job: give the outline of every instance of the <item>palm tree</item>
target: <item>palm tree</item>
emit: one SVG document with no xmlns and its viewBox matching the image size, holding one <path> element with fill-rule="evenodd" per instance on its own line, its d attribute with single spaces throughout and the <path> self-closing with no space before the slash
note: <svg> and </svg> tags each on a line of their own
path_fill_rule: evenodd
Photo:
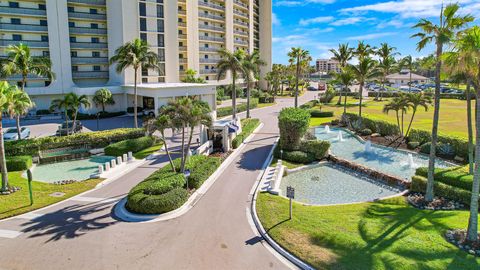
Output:
<svg viewBox="0 0 480 270">
<path fill-rule="evenodd" d="M 91 106 L 90 102 L 87 96 L 85 95 L 80 95 L 80 96 L 74 93 L 69 93 L 65 96 L 69 101 L 70 106 L 73 111 L 73 118 L 74 116 L 73 123 L 73 130 L 75 130 L 76 126 L 76 122 L 78 114 L 79 109 L 83 106 L 83 107 L 87 108 Z"/>
<path fill-rule="evenodd" d="M 451 41 L 454 36 L 456 31 L 464 27 L 469 22 L 474 21 L 473 17 L 469 15 L 461 16 L 456 13 L 459 9 L 459 4 L 449 4 L 444 9 L 442 5 L 438 26 L 427 19 L 422 19 L 412 28 L 417 28 L 421 31 L 411 37 L 420 37 L 420 41 L 417 44 L 417 50 L 421 50 L 425 48 L 427 44 L 434 42 L 436 46 L 436 60 L 435 83 L 434 106 L 434 113 L 432 129 L 432 138 L 429 158 L 428 175 L 427 185 L 425 199 L 430 202 L 434 197 L 434 174 L 436 153 L 436 149 L 438 138 L 438 127 L 440 108 L 440 76 L 442 69 L 442 62 L 441 58 L 443 51 L 443 46 Z"/>
<path fill-rule="evenodd" d="M 363 60 L 362 59 L 370 57 L 370 55 L 374 53 L 375 49 L 376 48 L 372 48 L 369 44 L 367 44 L 363 41 L 359 41 L 357 47 L 354 52 L 354 55 L 357 56 L 359 61 Z"/>
<path fill-rule="evenodd" d="M 13 100 L 14 98 L 14 93 L 19 89 L 15 86 L 11 86 L 5 81 L 0 81 L 0 168 L 2 179 L 2 184 L 1 191 L 3 192 L 8 190 L 8 174 L 7 170 L 5 152 L 5 148 L 3 136 L 3 128 L 2 119 L 3 113 L 11 113 Z"/>
<path fill-rule="evenodd" d="M 330 48 L 330 52 L 334 55 L 332 58 L 337 61 L 338 61 L 343 73 L 345 68 L 348 64 L 348 60 L 349 61 L 353 58 L 354 54 L 354 52 L 353 48 L 349 47 L 349 43 L 344 43 L 346 44 L 339 44 L 338 49 L 339 50 L 331 49 Z M 339 101 L 338 99 L 337 105 L 341 104 L 342 98 L 342 92 L 341 90 L 339 97 Z M 343 85 L 346 87 L 348 86 Z"/>
<path fill-rule="evenodd" d="M 414 61 L 411 55 L 409 55 L 400 60 L 400 66 L 403 70 L 403 68 L 407 68 L 409 71 L 409 92 L 411 92 L 412 80 L 412 72 L 414 71 L 415 65 Z"/>
<path fill-rule="evenodd" d="M 406 132 L 405 133 L 405 137 L 408 137 L 414 119 L 419 107 L 423 107 L 426 112 L 430 108 L 428 107 L 432 105 L 432 100 L 430 96 L 426 95 L 423 93 L 410 93 L 406 96 L 407 102 L 409 107 L 412 108 L 412 115 Z"/>
<path fill-rule="evenodd" d="M 182 82 L 187 83 L 206 83 L 205 79 L 201 78 L 202 77 L 197 77 L 197 71 L 193 69 L 187 69 L 185 73 L 185 77 L 182 81 Z"/>
<path fill-rule="evenodd" d="M 345 91 L 352 85 L 355 78 L 351 70 L 347 68 L 345 68 L 341 73 L 337 73 L 334 75 L 336 80 L 337 81 L 341 84 L 342 84 L 345 90 Z M 346 114 L 347 108 L 347 95 L 345 95 L 344 100 L 344 110 L 343 114 Z"/>
<path fill-rule="evenodd" d="M 245 52 L 242 50 L 238 50 L 234 52 L 231 52 L 225 49 L 220 49 L 218 52 L 222 58 L 217 64 L 217 80 L 219 80 L 225 76 L 227 72 L 231 72 L 232 78 L 232 117 L 235 121 L 236 117 L 236 99 L 237 95 L 236 88 L 236 82 L 237 78 L 241 75 L 247 75 L 244 67 L 243 62 L 245 58 Z"/>
<path fill-rule="evenodd" d="M 396 65 L 396 61 L 394 57 L 398 54 L 395 47 L 392 47 L 387 44 L 389 43 L 381 43 L 380 47 L 376 51 L 376 55 L 378 55 L 380 59 L 379 62 L 379 68 L 382 74 L 382 86 L 383 90 L 385 89 L 386 77 L 395 69 Z M 383 91 L 379 91 L 376 98 L 377 100 L 381 100 L 382 98 L 382 93 Z"/>
<path fill-rule="evenodd" d="M 17 45 L 10 45 L 4 50 L 7 54 L 7 58 L 4 65 L 2 65 L 2 73 L 8 76 L 17 75 L 21 75 L 21 90 L 25 92 L 25 87 L 27 82 L 27 78 L 29 74 L 41 77 L 47 77 L 51 81 L 55 78 L 55 74 L 53 72 L 51 68 L 51 62 L 49 57 L 32 56 L 29 46 L 28 46 L 21 43 Z"/>
<path fill-rule="evenodd" d="M 150 51 L 150 47 L 147 42 L 140 39 L 136 39 L 130 42 L 129 42 L 116 49 L 114 56 L 110 58 L 110 65 L 117 63 L 116 69 L 117 73 L 121 73 L 128 68 L 133 68 L 134 72 L 134 124 L 135 128 L 138 128 L 137 103 L 137 87 L 138 73 L 140 69 L 146 70 L 150 69 L 154 69 L 159 70 L 159 64 L 158 66 L 159 59 L 158 55 L 154 51 Z"/>
<path fill-rule="evenodd" d="M 359 116 L 361 120 L 362 114 L 363 89 L 363 88 L 366 81 L 373 78 L 378 76 L 377 64 L 372 58 L 368 57 L 361 57 L 358 65 L 349 65 L 348 69 L 349 68 L 356 79 L 359 83 Z"/>
<path fill-rule="evenodd" d="M 173 172 L 177 172 L 174 165 L 173 160 L 170 154 L 167 141 L 165 134 L 165 130 L 171 128 L 173 129 L 173 125 L 172 121 L 170 117 L 167 113 L 164 113 L 160 112 L 160 114 L 156 119 L 152 119 L 154 125 L 156 129 L 160 132 L 161 136 L 161 139 L 164 145 L 165 150 L 169 160 Z"/>
<path fill-rule="evenodd" d="M 242 62 L 243 68 L 245 72 L 245 82 L 247 86 L 247 107 L 246 118 L 250 118 L 250 94 L 251 82 L 254 82 L 259 75 L 260 71 L 260 66 L 262 66 L 266 65 L 266 62 L 261 59 L 259 53 L 256 49 L 252 54 L 246 54 Z"/>
<path fill-rule="evenodd" d="M 305 62 L 309 62 L 311 61 L 311 57 L 309 51 L 305 50 L 300 47 L 296 47 L 298 48 L 292 48 L 290 52 L 288 53 L 289 59 L 290 57 L 289 62 L 296 67 L 295 82 L 295 108 L 299 107 L 298 106 L 298 96 L 299 78 L 301 75 L 302 65 L 306 64 L 305 63 Z"/>
<path fill-rule="evenodd" d="M 13 95 L 12 106 L 10 113 L 10 117 L 15 117 L 18 136 L 18 140 L 21 140 L 21 136 L 20 117 L 26 114 L 30 108 L 34 107 L 34 103 L 31 100 L 29 96 L 26 92 L 20 90 L 16 90 Z"/>
<path fill-rule="evenodd" d="M 404 124 L 403 119 L 404 114 L 407 112 L 408 108 L 408 104 L 405 97 L 403 95 L 399 95 L 401 96 L 395 97 L 388 102 L 388 103 L 384 105 L 383 109 L 383 113 L 387 114 L 391 111 L 395 111 L 396 115 L 397 125 L 402 136 L 403 136 L 403 128 Z M 399 112 L 401 112 L 401 120 L 400 117 Z"/>
<path fill-rule="evenodd" d="M 52 100 L 50 108 L 49 107 L 50 111 L 57 111 L 55 110 L 62 111 L 63 109 L 65 119 L 66 127 L 67 127 L 66 131 L 67 137 L 69 134 L 69 130 L 68 128 L 69 124 L 68 111 L 71 107 L 70 99 L 69 99 L 66 94 L 63 98 L 57 99 Z"/>
<path fill-rule="evenodd" d="M 100 105 L 102 108 L 102 112 L 105 113 L 105 106 L 108 105 L 114 105 L 115 103 L 114 99 L 113 99 L 111 91 L 106 88 L 103 88 L 96 91 L 95 94 L 93 98 L 93 101 L 97 107 L 98 106 Z"/>
</svg>

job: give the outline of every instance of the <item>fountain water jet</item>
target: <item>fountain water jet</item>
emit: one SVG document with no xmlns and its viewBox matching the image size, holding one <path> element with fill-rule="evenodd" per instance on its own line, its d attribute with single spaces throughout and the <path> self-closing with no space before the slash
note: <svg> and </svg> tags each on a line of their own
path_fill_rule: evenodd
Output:
<svg viewBox="0 0 480 270">
<path fill-rule="evenodd" d="M 329 125 L 326 125 L 325 127 L 325 131 L 326 133 L 330 133 L 331 131 Z"/>
<path fill-rule="evenodd" d="M 343 132 L 341 131 L 339 131 L 337 138 L 338 141 L 343 142 L 344 141 L 343 136 Z"/>
<path fill-rule="evenodd" d="M 416 168 L 417 166 L 414 161 L 413 156 L 413 154 L 409 153 L 408 156 L 408 164 L 410 168 Z"/>
<path fill-rule="evenodd" d="M 372 143 L 369 139 L 365 144 L 365 150 L 363 150 L 367 153 L 373 152 L 372 151 L 371 146 L 372 148 Z"/>
</svg>

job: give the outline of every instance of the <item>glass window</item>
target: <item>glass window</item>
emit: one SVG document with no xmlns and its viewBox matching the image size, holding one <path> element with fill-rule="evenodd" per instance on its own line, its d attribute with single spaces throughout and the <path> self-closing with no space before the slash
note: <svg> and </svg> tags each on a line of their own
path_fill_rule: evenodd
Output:
<svg viewBox="0 0 480 270">
<path fill-rule="evenodd" d="M 163 5 L 157 5 L 157 17 L 162 18 L 164 17 L 164 10 Z"/>
<path fill-rule="evenodd" d="M 74 72 L 78 72 L 78 66 L 72 66 L 72 71 Z"/>
<path fill-rule="evenodd" d="M 41 10 L 46 10 L 46 5 L 44 4 L 38 4 L 38 9 Z"/>
<path fill-rule="evenodd" d="M 159 34 L 157 35 L 158 43 L 158 47 L 165 47 L 164 39 L 164 35 L 163 34 Z"/>
<path fill-rule="evenodd" d="M 21 22 L 20 18 L 12 18 L 10 20 L 12 25 L 13 24 L 18 24 L 16 25 L 21 24 Z"/>
<path fill-rule="evenodd" d="M 146 3 L 144 3 L 140 2 L 139 5 L 139 12 L 140 16 L 146 16 Z"/>
<path fill-rule="evenodd" d="M 98 14 L 98 10 L 96 9 L 92 9 L 92 7 L 89 11 L 90 14 Z"/>
<path fill-rule="evenodd" d="M 69 27 L 75 27 L 75 22 L 69 22 Z"/>
<path fill-rule="evenodd" d="M 92 57 L 100 57 L 100 52 L 95 51 L 93 52 L 92 53 Z"/>
<path fill-rule="evenodd" d="M 77 52 L 75 51 L 71 51 L 71 57 L 77 57 Z"/>
<path fill-rule="evenodd" d="M 147 41 L 147 34 L 145 33 L 140 33 L 140 39 L 144 41 Z"/>
<path fill-rule="evenodd" d="M 75 10 L 73 6 L 68 6 L 67 10 L 68 8 L 68 12 L 75 12 Z"/>
<path fill-rule="evenodd" d="M 42 53 L 43 57 L 49 57 L 50 55 L 49 51 L 43 51 Z"/>
<path fill-rule="evenodd" d="M 159 61 L 164 62 L 165 60 L 165 50 L 163 49 L 158 49 L 158 53 Z"/>
<path fill-rule="evenodd" d="M 47 20 L 40 20 L 40 25 L 43 26 L 47 26 Z"/>
<path fill-rule="evenodd" d="M 17 2 L 9 2 L 9 7 L 12 8 L 19 8 L 19 3 Z"/>
<path fill-rule="evenodd" d="M 22 39 L 22 35 L 17 34 L 13 34 L 12 37 L 13 40 L 16 41 L 21 41 Z"/>
<path fill-rule="evenodd" d="M 76 41 L 76 37 L 70 37 L 70 42 L 75 43 Z"/>
<path fill-rule="evenodd" d="M 160 32 L 164 32 L 164 21 L 162 20 L 157 20 L 157 31 Z"/>
<path fill-rule="evenodd" d="M 97 37 L 92 37 L 91 40 L 92 43 L 99 43 L 99 38 Z"/>
<path fill-rule="evenodd" d="M 41 37 L 41 41 L 46 42 L 48 42 L 49 41 L 48 36 L 42 35 Z"/>
<path fill-rule="evenodd" d="M 93 66 L 93 70 L 96 71 L 101 71 L 101 67 L 99 66 Z"/>
<path fill-rule="evenodd" d="M 140 31 L 147 31 L 147 23 L 145 18 L 140 18 Z"/>
<path fill-rule="evenodd" d="M 91 23 L 91 28 L 94 29 L 98 29 L 98 24 L 96 23 Z"/>
</svg>

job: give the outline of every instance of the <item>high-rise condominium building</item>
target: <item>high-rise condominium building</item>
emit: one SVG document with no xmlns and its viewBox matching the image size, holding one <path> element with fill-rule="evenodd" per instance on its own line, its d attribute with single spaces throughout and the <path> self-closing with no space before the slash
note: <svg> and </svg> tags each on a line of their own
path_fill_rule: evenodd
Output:
<svg viewBox="0 0 480 270">
<path fill-rule="evenodd" d="M 56 78 L 51 82 L 44 78 L 30 77 L 26 86 L 38 109 L 49 108 L 51 100 L 69 92 L 93 96 L 98 89 L 106 87 L 114 93 L 115 105 L 110 110 L 124 110 L 133 105 L 133 89 L 134 75 L 131 69 L 119 74 L 115 70 L 115 65 L 109 66 L 109 59 L 118 47 L 136 38 L 146 40 L 154 51 L 160 56 L 160 70 L 141 70 L 138 75 L 139 87 L 139 105 L 156 109 L 175 96 L 197 95 L 215 107 L 215 86 L 208 84 L 200 86 L 180 83 L 187 69 L 196 70 L 201 77 L 210 82 L 217 82 L 216 65 L 220 58 L 218 51 L 221 47 L 231 51 L 240 49 L 250 52 L 258 49 L 262 59 L 269 63 L 261 69 L 264 75 L 271 67 L 271 39 L 272 35 L 271 18 L 272 0 L 0 0 L 0 57 L 6 56 L 5 48 L 9 45 L 22 43 L 30 46 L 33 55 L 50 57 Z M 19 76 L 7 78 L 13 83 L 19 82 Z M 225 78 L 220 78 L 221 83 L 229 83 L 229 75 Z"/>
<path fill-rule="evenodd" d="M 316 71 L 319 72 L 327 73 L 334 72 L 341 72 L 340 64 L 337 60 L 331 59 L 317 59 L 316 62 Z"/>
</svg>

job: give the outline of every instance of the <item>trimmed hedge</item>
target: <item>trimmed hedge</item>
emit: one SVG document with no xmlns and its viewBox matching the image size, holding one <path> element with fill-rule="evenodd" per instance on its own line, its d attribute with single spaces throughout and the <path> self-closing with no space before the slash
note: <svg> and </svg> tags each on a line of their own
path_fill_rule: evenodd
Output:
<svg viewBox="0 0 480 270">
<path fill-rule="evenodd" d="M 360 129 L 369 128 L 373 133 L 378 133 L 384 136 L 398 135 L 400 132 L 397 125 L 388 122 L 383 120 L 379 120 L 371 118 L 367 115 L 364 114 L 362 117 L 362 122 L 363 128 Z M 353 121 L 358 121 L 360 117 L 357 114 L 349 113 L 344 114 L 351 120 L 349 121 L 355 122 Z"/>
<path fill-rule="evenodd" d="M 115 157 L 120 156 L 129 152 L 131 152 L 135 153 L 150 147 L 154 145 L 154 141 L 152 137 L 142 137 L 140 138 L 125 140 L 112 144 L 111 144 L 105 148 L 105 154 L 109 156 L 113 156 Z"/>
<path fill-rule="evenodd" d="M 452 168 L 445 168 L 435 169 L 434 174 L 434 178 L 436 182 L 440 182 L 448 185 L 470 191 L 472 190 L 473 179 L 473 175 L 468 174 L 468 171 L 463 168 L 465 167 L 456 167 Z M 424 167 L 416 169 L 416 175 L 421 176 L 427 178 L 428 176 L 428 168 Z"/>
<path fill-rule="evenodd" d="M 302 109 L 310 109 L 318 105 L 319 103 L 319 101 L 317 100 L 312 100 L 310 101 L 309 101 L 299 106 Z"/>
<path fill-rule="evenodd" d="M 329 149 L 331 145 L 330 142 L 321 140 L 308 140 L 306 141 L 302 141 L 300 145 L 300 149 L 299 150 L 308 154 L 312 155 L 315 159 L 320 160 L 327 156 L 328 152 Z"/>
<path fill-rule="evenodd" d="M 440 94 L 440 98 L 443 99 L 457 99 L 464 100 L 467 98 L 466 97 L 465 93 L 459 94 L 449 94 L 445 93 L 447 94 Z M 403 92 L 382 92 L 382 97 L 387 98 L 398 97 L 399 95 L 399 93 L 406 94 Z M 368 92 L 368 94 L 369 97 L 375 97 L 379 94 L 376 92 L 371 92 L 372 91 Z M 433 97 L 433 94 L 431 93 L 426 93 L 424 94 L 429 95 Z M 472 99 L 476 98 L 475 97 L 474 93 L 472 93 Z"/>
<path fill-rule="evenodd" d="M 125 115 L 126 113 L 125 111 L 122 111 L 118 112 L 100 112 L 99 117 L 100 119 L 109 118 Z M 86 114 L 78 113 L 77 118 L 77 120 L 90 120 L 97 119 L 97 115 L 95 114 Z"/>
<path fill-rule="evenodd" d="M 282 109 L 278 118 L 278 124 L 280 132 L 280 139 L 279 144 L 282 149 L 287 150 L 297 150 L 299 146 L 302 137 L 304 136 L 308 129 L 310 120 L 310 113 L 306 110 L 298 108 L 285 108 Z"/>
<path fill-rule="evenodd" d="M 182 206 L 189 199 L 189 194 L 185 187 L 185 180 L 183 174 L 179 172 L 181 159 L 177 159 L 173 162 L 178 172 L 173 173 L 170 166 L 167 165 L 155 172 L 131 189 L 127 197 L 127 202 L 126 206 L 128 210 L 136 213 L 147 214 L 160 214 L 174 210 Z M 213 173 L 221 165 L 221 159 L 201 155 L 197 156 L 191 156 L 185 167 L 191 170 L 189 181 L 189 188 L 194 188 L 198 189 Z"/>
<path fill-rule="evenodd" d="M 243 143 L 246 138 L 260 125 L 260 120 L 258 119 L 243 119 L 241 120 L 242 128 L 242 132 L 235 137 L 235 138 L 232 142 L 232 147 L 235 149 L 239 147 L 241 143 Z"/>
<path fill-rule="evenodd" d="M 38 156 L 39 151 L 58 148 L 71 147 L 82 147 L 86 145 L 93 148 L 102 148 L 119 141 L 137 138 L 146 136 L 144 129 L 129 129 L 125 128 L 123 129 L 117 129 L 95 132 L 80 133 L 68 136 L 56 137 L 45 137 L 5 142 L 5 154 L 8 156 L 18 156 L 23 155 L 34 156 Z"/>
<path fill-rule="evenodd" d="M 23 171 L 28 169 L 31 168 L 32 164 L 32 157 L 30 156 L 15 156 L 11 157 L 7 157 L 6 160 L 7 171 L 11 172 L 16 171 Z"/>
<path fill-rule="evenodd" d="M 231 106 L 227 107 L 217 108 L 217 117 L 223 117 L 231 115 L 233 112 L 233 107 Z M 237 104 L 236 109 L 237 107 L 237 113 L 239 113 L 243 112 L 247 110 L 247 106 L 246 103 L 241 103 L 243 104 Z M 259 98 L 251 98 L 250 101 L 250 109 L 253 109 L 257 107 L 259 102 L 258 99 Z"/>
<path fill-rule="evenodd" d="M 434 189 L 435 195 L 448 198 L 462 203 L 466 205 L 470 205 L 471 199 L 471 192 L 457 187 L 451 186 L 447 184 L 441 182 L 435 181 L 434 184 Z M 427 184 L 427 178 L 420 176 L 416 175 L 412 177 L 412 182 L 410 190 L 416 192 L 420 192 L 425 193 Z"/>
<path fill-rule="evenodd" d="M 310 113 L 311 117 L 323 118 L 328 117 L 332 117 L 334 116 L 334 112 L 332 111 L 328 111 L 314 110 L 310 110 Z"/>
<path fill-rule="evenodd" d="M 447 135 L 439 134 L 438 138 L 438 142 L 444 144 L 448 144 L 452 146 L 455 151 L 456 155 L 468 160 L 468 140 L 461 138 Z M 412 129 L 408 136 L 408 140 L 411 141 L 418 142 L 422 145 L 426 143 L 431 142 L 431 132 L 423 130 L 416 129 Z"/>
</svg>

